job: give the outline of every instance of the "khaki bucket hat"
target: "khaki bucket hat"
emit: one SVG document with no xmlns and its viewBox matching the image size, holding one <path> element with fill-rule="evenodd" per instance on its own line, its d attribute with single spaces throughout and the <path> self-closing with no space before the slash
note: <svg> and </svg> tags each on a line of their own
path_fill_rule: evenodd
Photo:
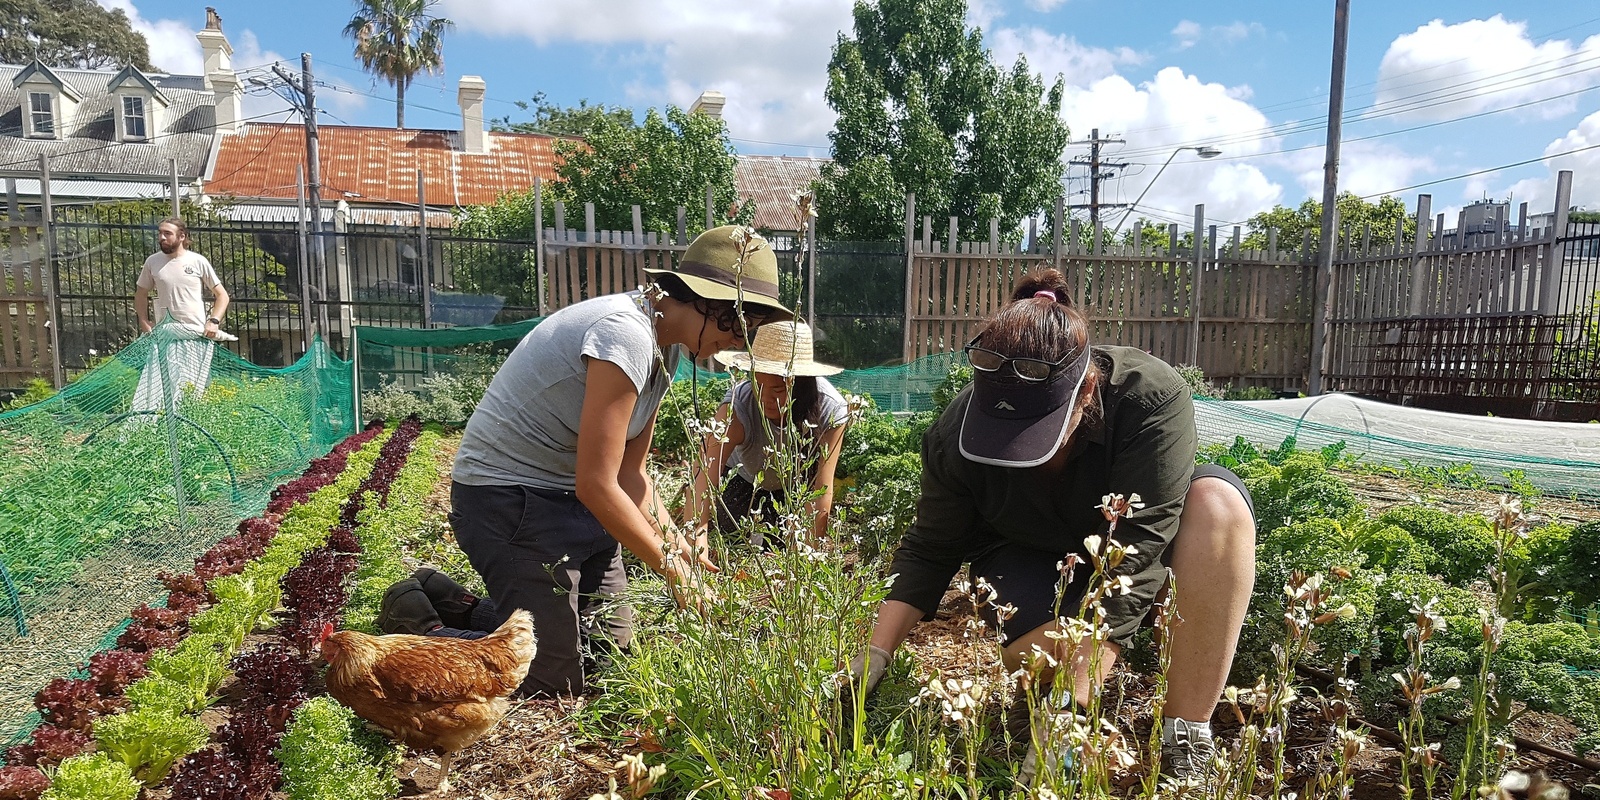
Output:
<svg viewBox="0 0 1600 800">
<path fill-rule="evenodd" d="M 645 273 L 653 276 L 674 275 L 683 281 L 692 292 L 708 300 L 738 301 L 771 308 L 775 313 L 767 317 L 771 321 L 793 318 L 793 313 L 786 308 L 778 298 L 779 291 L 777 258 L 767 241 L 758 234 L 750 233 L 751 251 L 740 268 L 740 226 L 728 225 L 707 230 L 693 240 L 674 269 L 646 269 Z"/>
<path fill-rule="evenodd" d="M 840 373 L 842 368 L 813 361 L 813 337 L 811 328 L 807 324 L 790 321 L 781 321 L 767 324 L 757 328 L 748 352 L 741 350 L 728 350 L 717 353 L 714 358 L 725 366 L 783 377 L 828 376 Z"/>
</svg>

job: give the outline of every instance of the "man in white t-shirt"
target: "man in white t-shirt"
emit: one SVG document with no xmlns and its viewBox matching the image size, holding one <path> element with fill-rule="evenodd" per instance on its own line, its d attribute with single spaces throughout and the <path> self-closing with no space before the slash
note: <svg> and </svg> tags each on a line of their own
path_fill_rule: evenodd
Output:
<svg viewBox="0 0 1600 800">
<path fill-rule="evenodd" d="M 155 318 L 158 322 L 169 313 L 176 322 L 208 338 L 215 338 L 230 298 L 209 261 L 203 256 L 187 249 L 188 237 L 184 219 L 173 217 L 163 220 L 158 227 L 158 242 L 161 252 L 149 255 L 138 277 L 134 297 L 135 312 L 142 332 L 149 333 L 153 325 L 148 312 L 148 301 L 150 290 L 156 291 Z M 211 312 L 207 315 L 202 294 L 203 290 L 209 290 L 214 297 Z"/>
<path fill-rule="evenodd" d="M 154 412 L 166 409 L 186 392 L 198 395 L 206 390 L 215 344 L 201 339 L 231 341 L 231 337 L 220 332 L 220 323 L 230 300 L 211 263 L 204 257 L 187 249 L 186 223 L 179 217 L 162 220 L 158 227 L 158 241 L 161 252 L 149 256 L 137 278 L 134 305 L 141 332 L 150 333 L 154 325 L 149 313 L 149 292 L 155 289 L 154 323 L 171 316 L 176 339 L 159 339 L 152 360 L 142 372 L 130 409 L 136 412 Z M 209 315 L 206 310 L 202 292 L 209 289 L 214 299 Z"/>
</svg>

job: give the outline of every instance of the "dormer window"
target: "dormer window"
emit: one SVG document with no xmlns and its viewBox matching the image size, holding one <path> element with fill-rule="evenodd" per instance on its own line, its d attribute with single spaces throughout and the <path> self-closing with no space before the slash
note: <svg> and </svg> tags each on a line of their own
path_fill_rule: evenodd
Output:
<svg viewBox="0 0 1600 800">
<path fill-rule="evenodd" d="M 53 95 L 47 92 L 29 92 L 29 136 L 40 138 L 56 138 L 56 131 Z"/>
<path fill-rule="evenodd" d="M 123 95 L 121 99 L 124 139 L 128 141 L 144 141 L 148 138 L 147 131 L 146 104 L 143 97 L 132 95 Z"/>
</svg>

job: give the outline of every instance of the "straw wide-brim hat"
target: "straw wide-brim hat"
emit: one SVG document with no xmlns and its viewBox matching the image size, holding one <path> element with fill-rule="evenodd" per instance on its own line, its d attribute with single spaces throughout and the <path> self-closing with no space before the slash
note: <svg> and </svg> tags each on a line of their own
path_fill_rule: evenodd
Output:
<svg viewBox="0 0 1600 800">
<path fill-rule="evenodd" d="M 674 275 L 683 281 L 692 292 L 708 300 L 736 301 L 772 308 L 769 320 L 792 319 L 793 315 L 778 298 L 779 292 L 777 259 L 770 245 L 763 237 L 741 226 L 727 225 L 706 230 L 693 240 L 676 266 L 670 269 L 645 269 L 645 273 L 653 276 Z M 741 243 L 747 241 L 748 245 L 741 265 Z"/>
<path fill-rule="evenodd" d="M 844 371 L 841 367 L 820 363 L 813 360 L 813 337 L 811 328 L 807 324 L 789 321 L 764 324 L 757 329 L 749 350 L 728 350 L 717 353 L 714 357 L 722 365 L 750 372 L 757 372 L 785 377 L 830 376 Z"/>
</svg>

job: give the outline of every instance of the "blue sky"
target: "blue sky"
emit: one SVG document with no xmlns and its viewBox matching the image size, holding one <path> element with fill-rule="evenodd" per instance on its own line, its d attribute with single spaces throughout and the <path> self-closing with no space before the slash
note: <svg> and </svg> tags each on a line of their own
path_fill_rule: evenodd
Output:
<svg viewBox="0 0 1600 800">
<path fill-rule="evenodd" d="M 997 61 L 1008 64 L 1020 54 L 1049 79 L 1060 73 L 1069 87 L 1063 115 L 1077 139 L 1096 127 L 1125 139 L 1108 157 L 1133 163 L 1108 185 L 1108 200 L 1133 200 L 1179 146 L 1216 145 L 1224 154 L 1207 162 L 1181 151 L 1148 194 L 1140 211 L 1156 218 L 1190 219 L 1199 201 L 1214 224 L 1236 222 L 1277 203 L 1293 205 L 1319 192 L 1334 2 L 1131 3 L 1106 0 L 970 0 L 969 20 L 981 27 Z M 521 115 L 512 102 L 542 91 L 557 103 L 595 102 L 634 106 L 686 105 L 707 88 L 728 94 L 725 116 L 740 152 L 825 155 L 832 115 L 822 99 L 829 48 L 850 22 L 850 0 L 444 0 L 441 10 L 459 25 L 446 41 L 444 73 L 421 78 L 408 94 L 407 127 L 458 128 L 455 85 L 463 74 L 487 80 L 487 116 Z M 1363 196 L 1600 144 L 1600 6 L 1550 0 L 1432 4 L 1353 0 L 1341 184 Z M 344 2 L 210 0 L 222 15 L 238 69 L 314 55 L 328 122 L 393 125 L 393 90 L 361 73 L 339 33 L 352 8 Z M 1599 148 L 1400 193 L 1412 205 L 1419 190 L 1433 193 L 1435 209 L 1448 212 L 1481 197 L 1529 201 L 1534 212 L 1551 209 L 1555 168 L 1577 171 L 1574 202 L 1600 208 Z M 166 70 L 198 73 L 201 54 L 192 32 L 204 24 L 203 6 L 168 0 L 98 0 L 128 11 L 151 41 L 153 62 Z M 259 95 L 247 99 L 246 113 L 283 120 L 283 101 Z M 1072 169 L 1067 190 L 1084 191 L 1083 169 Z"/>
</svg>

